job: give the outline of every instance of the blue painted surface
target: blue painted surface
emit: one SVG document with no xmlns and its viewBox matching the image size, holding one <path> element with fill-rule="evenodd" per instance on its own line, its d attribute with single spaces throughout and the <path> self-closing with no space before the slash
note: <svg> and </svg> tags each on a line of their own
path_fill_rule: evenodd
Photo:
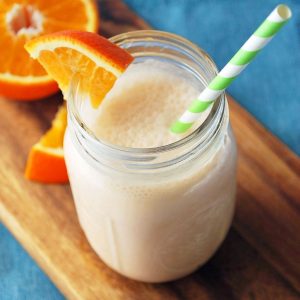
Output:
<svg viewBox="0 0 300 300">
<path fill-rule="evenodd" d="M 295 0 L 284 1 L 292 8 L 294 15 L 291 21 L 233 84 L 229 91 L 240 103 L 293 150 L 300 154 L 300 62 L 300 0 Z M 181 0 L 125 0 L 128 4 L 157 29 L 173 32 L 182 35 L 199 45 L 211 55 L 220 68 L 224 65 L 263 19 L 278 2 L 273 0 Z M 16 300 L 29 299 L 33 300 L 48 299 L 55 300 L 64 298 L 61 294 L 2 225 L 0 225 L 0 300 Z"/>
<path fill-rule="evenodd" d="M 28 254 L 24 251 L 22 247 L 12 236 L 4 226 L 0 224 L 0 300 L 60 300 L 64 298 L 54 285 L 40 269 Z"/>
</svg>

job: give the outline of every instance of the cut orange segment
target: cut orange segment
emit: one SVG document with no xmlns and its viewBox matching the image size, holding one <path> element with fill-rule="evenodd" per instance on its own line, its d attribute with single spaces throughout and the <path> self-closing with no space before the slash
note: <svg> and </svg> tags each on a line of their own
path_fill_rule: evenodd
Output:
<svg viewBox="0 0 300 300">
<path fill-rule="evenodd" d="M 30 152 L 27 162 L 25 173 L 25 178 L 45 183 L 63 183 L 68 182 L 68 177 L 63 152 L 63 140 L 67 122 L 67 113 L 65 105 L 62 105 L 59 109 L 52 123 L 52 126 L 40 140 L 40 141 L 33 146 Z"/>
<path fill-rule="evenodd" d="M 0 0 L 0 94 L 7 97 L 22 100 L 32 100 L 47 96 L 57 91 L 58 87 L 56 83 L 46 72 L 39 63 L 31 58 L 24 48 L 24 44 L 28 41 L 40 35 L 67 29 L 75 29 L 96 32 L 98 28 L 98 11 L 94 0 Z"/>
<path fill-rule="evenodd" d="M 89 96 L 93 107 L 97 107 L 107 93 L 112 87 L 116 80 L 125 70 L 134 58 L 128 53 L 106 39 L 94 33 L 70 30 L 59 32 L 39 37 L 26 43 L 25 47 L 32 57 L 37 59 L 46 70 L 51 77 L 57 82 L 66 100 L 68 93 L 71 79 L 75 77 L 80 81 L 80 92 Z"/>
<path fill-rule="evenodd" d="M 32 57 L 37 59 L 55 81 L 56 80 L 64 95 L 67 96 L 69 91 L 70 81 L 75 76 L 80 82 L 80 92 L 89 95 L 93 106 L 97 107 L 107 93 L 112 87 L 116 80 L 125 70 L 134 58 L 128 53 L 102 37 L 94 33 L 78 31 L 63 31 L 39 37 L 32 40 L 26 43 L 25 47 Z M 63 153 L 63 138 L 66 126 L 66 108 L 63 106 L 59 111 L 54 119 L 52 127 L 31 150 L 28 160 L 25 175 L 29 179 L 47 183 L 67 182 L 68 178 Z"/>
</svg>

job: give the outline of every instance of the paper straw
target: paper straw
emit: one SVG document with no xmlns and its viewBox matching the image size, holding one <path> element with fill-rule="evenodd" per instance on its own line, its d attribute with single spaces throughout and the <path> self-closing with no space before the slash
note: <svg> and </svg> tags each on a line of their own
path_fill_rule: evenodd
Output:
<svg viewBox="0 0 300 300">
<path fill-rule="evenodd" d="M 244 44 L 240 49 L 210 83 L 201 93 L 197 99 L 193 101 L 188 109 L 170 128 L 173 133 L 184 133 L 199 119 L 204 112 L 212 106 L 214 102 L 255 57 L 259 53 L 261 49 L 265 47 L 277 33 L 281 28 L 290 18 L 292 14 L 288 6 L 284 5 L 278 5 Z"/>
</svg>

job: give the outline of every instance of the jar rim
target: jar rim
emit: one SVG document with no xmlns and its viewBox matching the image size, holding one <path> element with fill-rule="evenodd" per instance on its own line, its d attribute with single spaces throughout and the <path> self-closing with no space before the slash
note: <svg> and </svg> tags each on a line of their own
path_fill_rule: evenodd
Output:
<svg viewBox="0 0 300 300">
<path fill-rule="evenodd" d="M 69 114 L 69 118 L 79 131 L 81 136 L 88 140 L 94 147 L 99 147 L 116 152 L 116 154 L 143 155 L 150 155 L 175 150 L 191 142 L 201 135 L 205 135 L 207 130 L 212 126 L 212 123 L 216 123 L 216 118 L 220 119 L 220 115 L 223 116 L 225 109 L 225 93 L 223 92 L 219 98 L 215 101 L 211 110 L 204 122 L 188 135 L 172 143 L 156 147 L 144 148 L 126 147 L 112 144 L 106 141 L 102 140 L 95 136 L 93 132 L 89 128 L 82 120 L 77 111 L 74 101 L 67 101 Z M 178 35 L 164 31 L 154 30 L 139 30 L 120 34 L 108 39 L 112 42 L 118 45 L 120 43 L 124 40 L 132 39 L 133 40 L 142 38 L 144 40 L 161 39 L 174 42 L 187 50 L 194 55 L 206 60 L 209 64 L 214 75 L 217 75 L 218 70 L 212 58 L 202 49 L 188 40 Z M 70 85 L 69 97 L 74 99 L 75 95 L 80 83 L 73 80 Z"/>
</svg>

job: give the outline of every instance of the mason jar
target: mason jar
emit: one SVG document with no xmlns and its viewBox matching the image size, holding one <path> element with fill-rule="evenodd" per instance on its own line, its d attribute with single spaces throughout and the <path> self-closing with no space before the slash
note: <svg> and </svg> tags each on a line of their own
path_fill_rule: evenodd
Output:
<svg viewBox="0 0 300 300">
<path fill-rule="evenodd" d="M 130 278 L 146 282 L 161 282 L 173 280 L 189 274 L 205 263 L 216 251 L 224 239 L 231 223 L 235 207 L 236 169 L 237 154 L 235 140 L 229 122 L 228 106 L 225 94 L 221 95 L 214 104 L 206 120 L 189 135 L 174 143 L 155 148 L 128 148 L 110 144 L 96 137 L 88 123 L 93 116 L 92 107 L 86 107 L 87 103 L 77 91 L 81 82 L 72 82 L 68 103 L 68 125 L 64 142 L 65 158 L 72 191 L 80 224 L 92 248 L 107 265 L 118 272 Z M 173 34 L 157 31 L 138 31 L 122 34 L 114 37 L 110 40 L 125 49 L 135 58 L 132 64 L 138 64 L 148 59 L 161 60 L 173 65 L 178 71 L 206 86 L 218 71 L 211 58 L 201 49 L 187 40 Z"/>
</svg>

